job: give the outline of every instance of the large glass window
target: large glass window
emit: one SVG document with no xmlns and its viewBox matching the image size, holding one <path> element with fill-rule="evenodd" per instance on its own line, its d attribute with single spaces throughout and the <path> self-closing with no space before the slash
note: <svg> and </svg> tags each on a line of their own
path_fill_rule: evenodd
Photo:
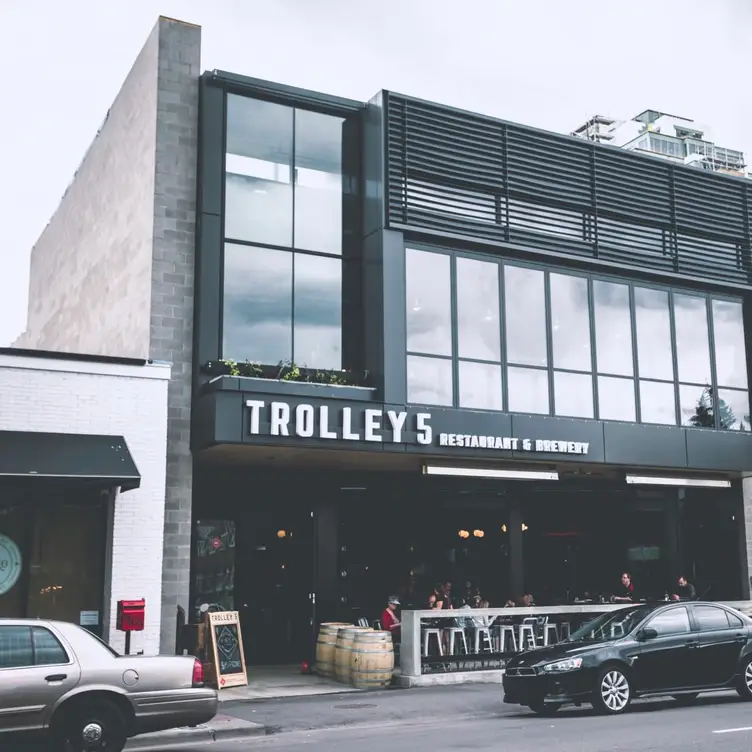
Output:
<svg viewBox="0 0 752 752">
<path fill-rule="evenodd" d="M 506 261 L 447 252 L 406 249 L 408 392 L 410 402 L 567 417 L 732 430 L 752 430 L 747 383 L 746 355 L 741 301 L 599 278 L 590 275 L 539 268 Z"/>
<path fill-rule="evenodd" d="M 224 228 L 225 241 L 222 340 L 222 358 L 239 361 L 249 360 L 268 365 L 290 360 L 302 367 L 325 369 L 342 368 L 342 211 L 343 189 L 342 150 L 343 118 L 234 95 L 227 95 Z"/>
<path fill-rule="evenodd" d="M 287 247 L 292 246 L 293 212 L 293 193 L 292 186 L 294 109 L 285 106 L 229 94 L 227 98 L 227 139 L 225 205 L 225 237 L 232 239 Z"/>
<path fill-rule="evenodd" d="M 406 253 L 407 329 L 407 348 L 409 352 L 448 356 L 452 355 L 451 275 L 450 270 L 450 256 L 446 254 L 438 254 L 409 249 Z"/>
<path fill-rule="evenodd" d="M 504 269 L 507 358 L 510 363 L 533 366 L 547 366 L 545 282 L 542 270 L 506 265 Z"/>
</svg>

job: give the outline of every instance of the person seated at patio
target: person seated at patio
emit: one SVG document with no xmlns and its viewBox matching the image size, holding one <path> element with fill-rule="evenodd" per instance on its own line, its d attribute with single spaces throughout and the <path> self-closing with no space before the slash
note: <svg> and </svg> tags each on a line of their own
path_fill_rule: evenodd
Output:
<svg viewBox="0 0 752 752">
<path fill-rule="evenodd" d="M 399 599 L 393 595 L 388 598 L 387 606 L 381 617 L 381 622 L 382 630 L 390 632 L 393 642 L 399 642 L 401 634 L 401 623 L 396 614 L 396 610 L 400 605 Z"/>
<path fill-rule="evenodd" d="M 696 600 L 697 596 L 695 588 L 687 579 L 684 575 L 680 575 L 677 582 L 677 587 L 674 593 L 670 598 L 675 601 L 684 600 Z"/>
<path fill-rule="evenodd" d="M 611 598 L 611 602 L 626 603 L 631 603 L 636 601 L 635 590 L 631 575 L 625 571 L 621 577 L 621 587 Z"/>
</svg>

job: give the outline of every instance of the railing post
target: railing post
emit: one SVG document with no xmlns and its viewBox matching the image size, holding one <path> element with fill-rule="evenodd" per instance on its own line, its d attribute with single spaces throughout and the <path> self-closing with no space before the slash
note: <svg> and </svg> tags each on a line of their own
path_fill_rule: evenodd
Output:
<svg viewBox="0 0 752 752">
<path fill-rule="evenodd" d="M 420 612 L 407 610 L 402 613 L 401 643 L 400 650 L 400 668 L 402 676 L 420 676 L 421 672 L 420 627 Z"/>
</svg>

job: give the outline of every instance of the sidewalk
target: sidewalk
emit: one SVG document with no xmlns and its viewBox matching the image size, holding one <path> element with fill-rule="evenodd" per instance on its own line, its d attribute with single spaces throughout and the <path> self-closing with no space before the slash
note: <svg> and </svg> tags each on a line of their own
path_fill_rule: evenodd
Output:
<svg viewBox="0 0 752 752">
<path fill-rule="evenodd" d="M 301 674 L 299 666 L 293 665 L 282 666 L 248 667 L 248 686 L 223 689 L 219 692 L 220 703 L 256 701 L 276 698 L 303 697 L 321 695 L 362 692 L 362 691 L 336 681 L 313 674 Z"/>
<path fill-rule="evenodd" d="M 126 752 L 134 750 L 159 752 L 171 748 L 178 748 L 188 745 L 211 743 L 237 740 L 265 734 L 266 730 L 264 725 L 228 715 L 221 714 L 216 716 L 211 722 L 192 728 L 180 728 L 137 736 L 130 740 L 126 746 Z"/>
</svg>

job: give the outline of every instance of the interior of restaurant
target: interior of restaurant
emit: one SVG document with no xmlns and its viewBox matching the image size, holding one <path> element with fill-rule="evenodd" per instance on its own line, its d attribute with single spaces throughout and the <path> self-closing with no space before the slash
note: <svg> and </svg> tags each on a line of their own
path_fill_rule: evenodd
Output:
<svg viewBox="0 0 752 752">
<path fill-rule="evenodd" d="M 608 598 L 618 590 L 622 571 L 631 572 L 639 597 L 662 599 L 682 573 L 695 585 L 698 594 L 711 599 L 735 599 L 741 597 L 740 527 L 740 490 L 724 489 L 628 486 L 623 480 L 536 482 L 509 482 L 397 475 L 339 479 L 330 473 L 325 480 L 298 472 L 243 486 L 254 489 L 249 493 L 194 495 L 195 518 L 192 600 L 195 617 L 202 602 L 240 611 L 248 662 L 272 664 L 298 661 L 308 656 L 320 620 L 378 620 L 390 594 L 399 594 L 404 608 L 425 608 L 434 583 L 452 581 L 455 593 L 463 593 L 467 581 L 495 608 L 530 592 L 538 605 L 560 605 L 584 599 Z M 322 561 L 336 568 L 329 607 L 322 604 Z M 319 519 L 322 502 L 329 510 L 326 524 Z"/>
</svg>

